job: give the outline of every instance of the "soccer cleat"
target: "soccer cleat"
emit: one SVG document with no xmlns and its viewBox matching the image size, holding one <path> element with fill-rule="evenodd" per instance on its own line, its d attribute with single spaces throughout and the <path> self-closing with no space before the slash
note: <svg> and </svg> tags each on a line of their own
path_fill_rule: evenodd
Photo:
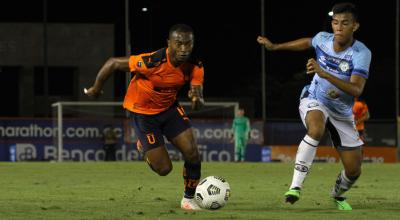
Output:
<svg viewBox="0 0 400 220">
<path fill-rule="evenodd" d="M 296 188 L 293 188 L 288 191 L 284 194 L 285 196 L 285 202 L 289 202 L 290 204 L 294 204 L 295 202 L 299 200 L 300 194 L 300 188 L 298 187 L 294 187 Z"/>
<path fill-rule="evenodd" d="M 347 202 L 345 197 L 335 197 L 334 200 L 334 202 L 338 210 L 347 211 L 351 211 L 352 209 L 351 205 L 348 203 Z"/>
<path fill-rule="evenodd" d="M 195 199 L 189 199 L 184 197 L 181 201 L 181 207 L 182 209 L 192 211 L 201 210 L 201 209 L 197 203 L 196 203 Z"/>
</svg>

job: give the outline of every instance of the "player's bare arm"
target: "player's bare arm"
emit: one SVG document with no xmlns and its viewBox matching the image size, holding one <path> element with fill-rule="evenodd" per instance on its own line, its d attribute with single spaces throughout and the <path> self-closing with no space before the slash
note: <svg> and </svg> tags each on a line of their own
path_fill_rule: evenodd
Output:
<svg viewBox="0 0 400 220">
<path fill-rule="evenodd" d="M 306 66 L 307 72 L 307 74 L 311 74 L 315 73 L 319 75 L 318 76 L 327 80 L 343 91 L 355 97 L 359 97 L 362 93 L 366 82 L 366 79 L 360 76 L 354 75 L 352 75 L 349 82 L 340 79 L 324 71 L 313 57 L 309 59 Z M 334 96 L 334 94 L 331 95 Z"/>
<path fill-rule="evenodd" d="M 257 41 L 259 44 L 263 45 L 266 49 L 270 51 L 281 50 L 301 51 L 308 49 L 311 47 L 311 38 L 301 38 L 296 40 L 283 43 L 273 43 L 267 38 L 262 36 L 258 36 Z"/>
<path fill-rule="evenodd" d="M 191 99 L 192 103 L 191 107 L 192 107 L 193 110 L 197 110 L 203 107 L 204 105 L 203 90 L 203 86 L 201 85 L 191 85 L 190 89 L 188 93 L 188 97 Z"/>
<path fill-rule="evenodd" d="M 129 66 L 129 57 L 111 57 L 113 58 L 109 58 L 99 71 L 95 80 L 94 85 L 87 89 L 85 89 L 85 94 L 91 97 L 96 97 L 100 95 L 102 90 L 102 88 L 105 82 L 110 76 L 112 74 L 117 71 L 122 71 L 126 72 L 130 71 Z"/>
</svg>

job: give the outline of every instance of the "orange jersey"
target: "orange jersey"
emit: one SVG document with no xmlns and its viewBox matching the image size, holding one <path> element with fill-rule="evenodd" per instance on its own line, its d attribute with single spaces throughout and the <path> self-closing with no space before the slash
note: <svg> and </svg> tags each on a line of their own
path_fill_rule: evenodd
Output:
<svg viewBox="0 0 400 220">
<path fill-rule="evenodd" d="M 129 60 L 129 67 L 131 72 L 135 74 L 131 81 L 125 96 L 124 102 L 123 104 L 124 108 L 136 113 L 151 115 L 157 114 L 166 110 L 176 101 L 176 97 L 179 90 L 185 83 L 190 81 L 191 85 L 202 85 L 204 80 L 204 70 L 200 61 L 189 60 L 178 67 L 174 67 L 170 62 L 167 48 L 163 48 L 154 52 L 131 56 Z"/>
<path fill-rule="evenodd" d="M 359 101 L 355 101 L 353 107 L 353 112 L 355 120 L 356 121 L 357 121 L 361 118 L 368 113 L 368 108 L 366 104 L 366 103 Z M 357 123 L 356 126 L 357 130 L 364 130 L 365 126 L 364 125 L 364 120 L 363 122 Z"/>
</svg>

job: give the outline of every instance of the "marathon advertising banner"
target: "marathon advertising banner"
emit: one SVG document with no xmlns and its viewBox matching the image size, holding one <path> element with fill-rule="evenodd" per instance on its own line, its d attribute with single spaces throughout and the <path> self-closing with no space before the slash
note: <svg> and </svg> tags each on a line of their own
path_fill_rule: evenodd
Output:
<svg viewBox="0 0 400 220">
<path fill-rule="evenodd" d="M 265 124 L 265 145 L 291 145 L 298 144 L 300 140 L 302 140 L 306 132 L 304 125 L 299 121 L 270 121 Z M 380 122 L 370 122 L 366 123 L 364 133 L 365 131 L 365 146 L 390 147 L 396 147 L 396 124 L 390 121 L 382 121 Z M 320 145 L 331 145 L 331 140 L 327 131 L 320 142 Z"/>
<path fill-rule="evenodd" d="M 16 143 L 18 144 L 9 145 L 7 149 L 9 150 L 5 154 L 1 153 L 1 161 L 56 161 L 58 157 L 58 152 L 56 147 L 52 144 L 34 143 Z M 93 145 L 81 145 L 77 146 L 68 144 L 64 146 L 62 153 L 62 161 L 77 161 L 81 162 L 86 161 L 103 161 L 105 157 L 105 151 L 100 147 Z M 234 161 L 233 144 L 220 145 L 218 144 L 198 144 L 200 155 L 202 161 L 226 162 L 230 162 Z M 116 160 L 121 161 L 131 161 L 142 160 L 142 155 L 137 150 L 134 144 L 121 144 L 116 150 Z M 246 160 L 257 162 L 261 160 L 260 153 L 262 148 L 258 145 L 252 144 L 247 145 Z M 170 144 L 166 144 L 171 160 L 178 161 L 184 160 L 182 154 Z M 16 152 L 11 153 L 12 149 Z"/>
<path fill-rule="evenodd" d="M 63 119 L 62 156 L 62 160 L 81 161 L 104 160 L 105 152 L 103 149 L 103 132 L 111 127 L 116 134 L 118 141 L 116 148 L 116 156 L 118 160 L 136 160 L 141 159 L 140 155 L 136 149 L 136 138 L 130 120 L 114 119 L 105 120 L 73 119 Z M 0 161 L 8 161 L 57 160 L 58 156 L 58 130 L 52 119 L 0 119 Z M 212 121 L 192 121 L 193 129 L 204 161 L 232 161 L 234 157 L 233 150 L 233 143 L 229 123 L 224 123 Z M 258 143 L 262 143 L 262 122 L 255 122 L 252 126 L 250 142 L 249 145 L 259 147 Z M 181 158 L 181 155 L 166 141 L 172 159 Z M 248 156 L 253 160 L 259 156 Z"/>
<path fill-rule="evenodd" d="M 231 122 L 227 123 L 228 122 L 216 121 L 208 121 L 210 120 L 203 121 L 197 120 L 192 122 L 194 133 L 197 139 L 198 143 L 211 143 L 215 144 L 232 142 L 232 134 L 231 129 L 232 125 Z M 249 144 L 258 144 L 260 145 L 264 143 L 263 136 L 263 121 L 252 121 L 251 124 L 251 129 L 250 133 Z"/>
<path fill-rule="evenodd" d="M 141 155 L 136 149 L 136 137 L 131 124 L 131 120 L 125 119 L 104 119 L 100 120 L 78 119 L 63 119 L 62 159 L 66 161 L 100 161 L 105 159 L 103 132 L 110 128 L 115 132 L 117 139 L 115 154 L 117 160 L 142 160 Z M 1 118 L 0 123 L 0 161 L 50 161 L 58 159 L 58 131 L 53 119 L 17 119 Z M 234 161 L 234 147 L 230 129 L 231 125 L 227 122 L 207 120 L 203 121 L 193 119 L 192 123 L 201 156 L 203 161 Z M 263 145 L 263 121 L 256 121 L 251 123 L 251 137 L 247 146 L 246 155 L 246 161 L 260 161 L 264 162 L 279 161 L 285 162 L 294 160 L 297 148 L 297 144 L 271 144 Z M 397 148 L 393 146 L 393 141 L 385 136 L 381 138 L 371 135 L 376 133 L 369 132 L 368 138 L 387 140 L 386 145 L 371 146 L 367 144 L 364 148 L 364 161 L 389 163 L 397 161 Z M 323 144 L 318 149 L 316 160 L 328 162 L 335 162 L 339 161 L 334 149 Z M 172 160 L 182 160 L 182 155 L 165 139 Z M 374 127 L 383 127 L 377 125 L 369 127 L 371 132 Z"/>
</svg>

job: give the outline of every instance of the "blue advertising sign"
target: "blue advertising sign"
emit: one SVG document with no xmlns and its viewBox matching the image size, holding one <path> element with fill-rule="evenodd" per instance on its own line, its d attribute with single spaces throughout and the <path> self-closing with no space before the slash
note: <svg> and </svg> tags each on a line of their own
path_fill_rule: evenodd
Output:
<svg viewBox="0 0 400 220">
<path fill-rule="evenodd" d="M 117 135 L 118 141 L 116 153 L 117 160 L 140 160 L 141 156 L 136 149 L 136 138 L 133 129 L 130 125 L 132 121 L 125 119 L 99 120 L 80 119 L 67 119 L 63 121 L 63 141 L 62 158 L 66 161 L 91 161 L 104 160 L 105 154 L 103 147 L 103 132 L 106 125 L 112 125 L 112 128 Z M 43 160 L 47 161 L 56 160 L 58 156 L 57 139 L 58 132 L 51 119 L 2 119 L 0 122 L 0 161 L 16 161 Z M 197 141 L 201 155 L 203 161 L 234 161 L 233 143 L 231 139 L 230 124 L 217 121 L 192 121 L 193 128 Z M 252 126 L 250 143 L 248 147 L 248 152 L 259 152 L 263 134 L 261 122 L 255 122 Z M 178 151 L 169 144 L 166 140 L 168 150 L 172 159 L 180 160 L 183 158 Z M 256 161 L 260 160 L 259 155 L 254 156 L 250 153 L 248 156 L 249 160 Z"/>
</svg>

